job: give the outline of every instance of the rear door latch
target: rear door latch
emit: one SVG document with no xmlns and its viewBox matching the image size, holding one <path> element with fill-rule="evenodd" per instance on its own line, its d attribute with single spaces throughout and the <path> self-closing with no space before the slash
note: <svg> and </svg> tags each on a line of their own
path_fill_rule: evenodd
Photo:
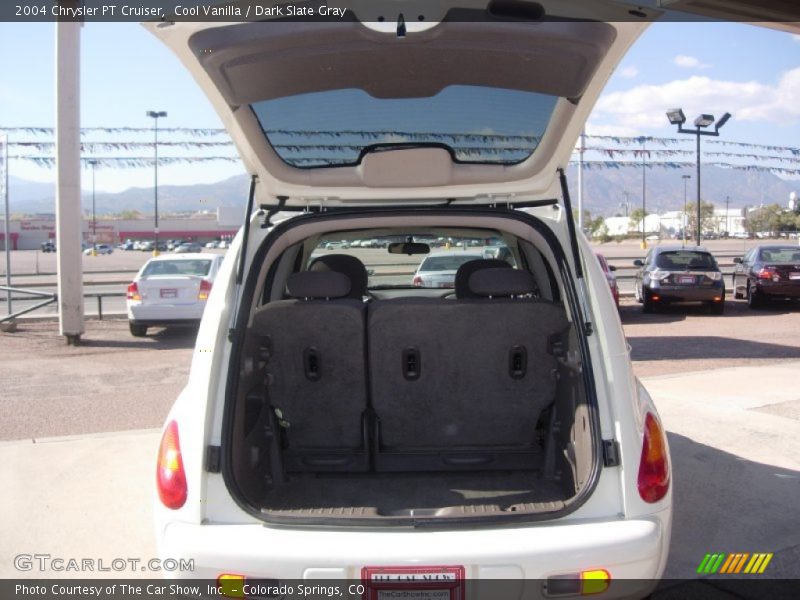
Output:
<svg viewBox="0 0 800 600">
<path fill-rule="evenodd" d="M 619 443 L 613 439 L 611 440 L 603 440 L 603 456 L 604 466 L 609 467 L 620 466 L 620 450 Z"/>
</svg>

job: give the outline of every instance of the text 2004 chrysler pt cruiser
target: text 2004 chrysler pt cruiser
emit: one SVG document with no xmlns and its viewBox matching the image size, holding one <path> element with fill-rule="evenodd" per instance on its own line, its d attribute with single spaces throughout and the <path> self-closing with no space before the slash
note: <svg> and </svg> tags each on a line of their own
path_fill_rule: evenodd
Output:
<svg viewBox="0 0 800 600">
<path fill-rule="evenodd" d="M 559 2 L 541 2 L 545 15 L 504 19 L 468 1 L 462 11 L 425 15 L 425 20 L 376 19 L 399 3 L 373 2 L 347 22 L 182 23 L 153 25 L 151 30 L 175 51 L 217 108 L 252 176 L 247 219 L 218 274 L 198 335 L 189 381 L 168 416 L 158 457 L 156 522 L 161 555 L 195 559 L 194 576 L 243 581 L 356 580 L 370 589 L 436 579 L 452 598 L 487 579 L 527 580 L 546 596 L 580 594 L 590 579 L 610 581 L 659 578 L 665 567 L 671 527 L 670 463 L 665 433 L 653 403 L 634 376 L 614 302 L 603 273 L 583 236 L 576 232 L 563 170 L 588 113 L 615 65 L 645 26 L 612 2 L 594 2 L 604 16 L 592 21 L 560 19 Z M 410 275 L 441 239 L 453 250 L 477 248 L 479 257 L 458 266 L 454 288 L 413 286 Z"/>
</svg>

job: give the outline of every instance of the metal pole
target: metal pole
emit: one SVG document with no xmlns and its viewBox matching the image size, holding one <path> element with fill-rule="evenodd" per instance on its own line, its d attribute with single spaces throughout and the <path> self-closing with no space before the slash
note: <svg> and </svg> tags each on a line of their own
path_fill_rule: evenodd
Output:
<svg viewBox="0 0 800 600">
<path fill-rule="evenodd" d="M 701 168 L 700 161 L 701 163 L 700 151 L 701 145 L 700 139 L 701 134 L 700 129 L 698 125 L 696 135 L 697 140 L 696 143 L 696 166 L 697 174 L 696 172 L 697 182 L 697 212 L 696 235 L 697 246 L 701 246 Z"/>
<path fill-rule="evenodd" d="M 643 214 L 642 219 L 642 236 L 641 249 L 647 249 L 646 236 L 646 162 L 645 155 L 646 157 L 645 146 L 646 138 L 642 137 L 640 139 L 642 146 L 642 210 Z"/>
<path fill-rule="evenodd" d="M 95 161 L 90 161 L 92 169 L 92 222 L 93 244 L 93 255 L 96 256 L 97 254 L 96 241 L 96 214 L 95 191 L 95 169 L 97 162 Z"/>
<path fill-rule="evenodd" d="M 578 176 L 578 228 L 582 233 L 584 229 L 583 218 L 583 175 L 584 163 L 585 141 L 585 130 L 583 130 L 580 135 L 579 155 Z"/>
<path fill-rule="evenodd" d="M 725 231 L 726 237 L 728 236 L 730 231 L 729 228 L 729 196 L 726 196 L 726 209 L 725 222 L 726 220 Z"/>
<path fill-rule="evenodd" d="M 7 134 L 3 134 L 0 139 L 2 139 L 4 151 L 3 168 L 4 221 L 4 243 L 5 257 L 6 279 L 6 287 L 11 288 L 10 248 L 10 223 L 8 177 L 8 166 L 9 162 L 8 153 L 8 138 Z M 7 314 L 12 315 L 12 293 L 9 288 L 7 292 Z"/>
<path fill-rule="evenodd" d="M 685 246 L 687 239 L 688 218 L 687 211 L 687 186 L 688 180 L 692 177 L 689 175 L 683 175 L 682 177 L 684 181 L 684 197 L 683 220 L 683 245 Z"/>
<path fill-rule="evenodd" d="M 153 252 L 153 256 L 158 256 L 159 254 L 158 246 L 159 236 L 158 209 L 158 113 L 154 118 L 154 191 L 154 209 L 155 213 L 154 224 L 154 234 L 155 242 Z"/>
</svg>

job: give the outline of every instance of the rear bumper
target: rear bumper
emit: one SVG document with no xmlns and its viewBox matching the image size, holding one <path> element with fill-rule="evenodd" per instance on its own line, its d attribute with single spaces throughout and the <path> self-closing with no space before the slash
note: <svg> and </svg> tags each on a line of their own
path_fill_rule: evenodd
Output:
<svg viewBox="0 0 800 600">
<path fill-rule="evenodd" d="M 792 298 L 800 298 L 800 280 L 793 282 L 779 282 L 756 280 L 756 286 L 759 292 L 764 295 L 779 298 L 791 297 Z"/>
<path fill-rule="evenodd" d="M 240 573 L 247 577 L 285 580 L 324 579 L 359 580 L 364 566 L 395 566 L 457 565 L 464 567 L 466 580 L 483 579 L 545 579 L 550 576 L 603 567 L 613 579 L 638 579 L 644 585 L 660 577 L 665 567 L 670 535 L 670 510 L 665 510 L 647 518 L 503 529 L 452 531 L 403 530 L 387 531 L 317 531 L 267 527 L 261 524 L 243 525 L 199 525 L 177 522 L 167 523 L 159 537 L 159 551 L 162 558 L 195 559 L 192 573 L 172 573 L 167 576 L 214 579 L 222 573 Z"/>
<path fill-rule="evenodd" d="M 663 286 L 656 287 L 652 286 L 648 290 L 651 295 L 658 295 L 661 299 L 671 301 L 703 302 L 712 301 L 716 298 L 722 298 L 724 301 L 724 287 L 721 285 L 717 286 L 697 287 Z"/>
<path fill-rule="evenodd" d="M 135 304 L 128 302 L 127 307 L 127 312 L 129 320 L 139 324 L 166 324 L 197 323 L 201 320 L 205 306 L 204 304 L 179 305 L 173 305 L 163 304 L 155 305 Z"/>
</svg>

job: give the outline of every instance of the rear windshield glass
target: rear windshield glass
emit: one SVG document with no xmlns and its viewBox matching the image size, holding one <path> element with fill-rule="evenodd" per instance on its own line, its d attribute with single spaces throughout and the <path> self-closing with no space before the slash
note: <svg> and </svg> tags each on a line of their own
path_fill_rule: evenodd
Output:
<svg viewBox="0 0 800 600">
<path fill-rule="evenodd" d="M 659 254 L 656 260 L 656 266 L 662 269 L 669 270 L 707 270 L 716 268 L 716 263 L 713 257 L 709 254 L 704 252 L 690 251 L 676 251 L 672 252 L 666 252 Z"/>
<path fill-rule="evenodd" d="M 320 240 L 307 261 L 305 268 L 309 268 L 316 259 L 324 256 L 345 254 L 357 258 L 366 268 L 368 275 L 368 285 L 370 289 L 406 288 L 432 288 L 453 287 L 457 268 L 467 261 L 479 259 L 500 259 L 514 267 L 518 266 L 513 253 L 503 239 L 493 230 L 475 231 L 470 234 L 463 231 L 445 230 L 440 228 L 435 231 L 400 231 L 393 235 L 371 235 L 366 231 L 344 231 L 327 234 Z M 410 241 L 428 246 L 429 253 L 408 255 L 389 253 L 389 244 Z"/>
<path fill-rule="evenodd" d="M 783 263 L 795 263 L 800 262 L 800 247 L 775 247 L 773 248 L 767 248 L 760 250 L 760 259 L 762 262 Z"/>
<path fill-rule="evenodd" d="M 211 260 L 163 260 L 150 262 L 143 271 L 142 276 L 171 275 L 183 275 L 204 277 L 210 272 L 211 264 Z"/>
<path fill-rule="evenodd" d="M 437 144 L 449 147 L 458 162 L 512 164 L 528 158 L 535 150 L 546 128 L 558 98 L 553 96 L 508 89 L 461 85 L 447 87 L 432 97 L 394 99 L 376 98 L 359 89 L 335 90 L 304 94 L 263 101 L 251 105 L 269 142 L 283 161 L 297 167 L 339 166 L 358 163 L 364 150 L 374 145 Z"/>
<path fill-rule="evenodd" d="M 473 260 L 481 259 L 482 255 L 477 255 L 464 254 L 466 255 L 435 256 L 431 256 L 425 259 L 420 266 L 419 271 L 427 272 L 448 271 L 456 271 L 463 263 Z"/>
</svg>

